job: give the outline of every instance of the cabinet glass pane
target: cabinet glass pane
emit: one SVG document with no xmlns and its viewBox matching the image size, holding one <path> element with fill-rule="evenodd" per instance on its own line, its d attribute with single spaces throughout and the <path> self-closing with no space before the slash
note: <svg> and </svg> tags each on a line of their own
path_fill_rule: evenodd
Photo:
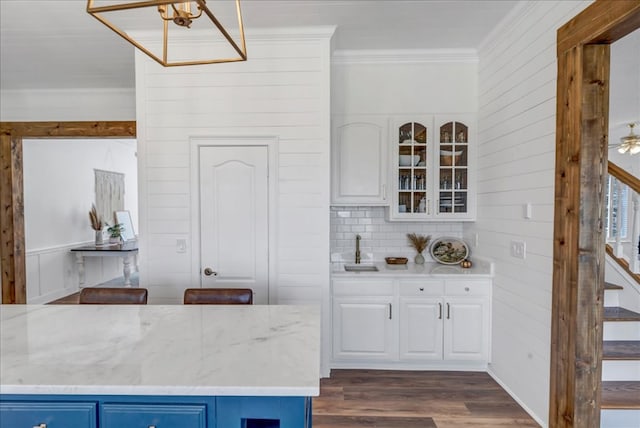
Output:
<svg viewBox="0 0 640 428">
<path fill-rule="evenodd" d="M 398 204 L 397 213 L 426 213 L 427 206 L 428 171 L 427 167 L 428 127 L 416 122 L 409 122 L 401 125 L 398 129 L 397 151 L 398 155 L 397 176 Z"/>
<path fill-rule="evenodd" d="M 439 150 L 439 181 L 438 185 L 439 191 L 439 196 L 438 209 L 440 213 L 464 213 L 468 212 L 467 198 L 468 182 L 468 162 L 469 156 L 468 149 L 468 127 L 464 124 L 460 122 L 448 122 L 440 127 L 439 132 L 440 143 Z"/>
</svg>

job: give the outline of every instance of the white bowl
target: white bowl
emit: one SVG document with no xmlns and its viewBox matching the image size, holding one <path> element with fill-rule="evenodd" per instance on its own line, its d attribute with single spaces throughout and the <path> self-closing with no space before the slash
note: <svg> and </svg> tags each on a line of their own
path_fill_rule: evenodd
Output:
<svg viewBox="0 0 640 428">
<path fill-rule="evenodd" d="M 417 165 L 420 161 L 420 156 L 418 155 L 399 155 L 399 165 L 402 166 L 410 166 Z"/>
</svg>

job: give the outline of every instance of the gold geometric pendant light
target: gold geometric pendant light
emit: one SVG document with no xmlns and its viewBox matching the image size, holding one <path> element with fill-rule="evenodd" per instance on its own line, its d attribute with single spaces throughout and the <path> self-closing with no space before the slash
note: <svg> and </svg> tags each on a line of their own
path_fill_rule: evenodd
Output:
<svg viewBox="0 0 640 428">
<path fill-rule="evenodd" d="M 160 64 L 164 66 L 179 66 L 243 61 L 247 59 L 245 39 L 239 0 L 232 2 L 228 0 L 216 0 L 216 16 L 207 5 L 207 0 L 195 0 L 187 1 L 165 0 L 129 1 L 115 0 L 87 0 L 87 12 Z M 235 40 L 231 33 L 237 33 Z M 222 22 L 228 25 L 226 29 Z"/>
</svg>

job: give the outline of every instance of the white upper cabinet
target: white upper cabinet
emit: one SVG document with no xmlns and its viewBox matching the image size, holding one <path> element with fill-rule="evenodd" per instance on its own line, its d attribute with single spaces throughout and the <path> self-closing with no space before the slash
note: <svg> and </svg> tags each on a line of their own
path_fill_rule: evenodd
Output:
<svg viewBox="0 0 640 428">
<path fill-rule="evenodd" d="M 332 144 L 332 205 L 386 205 L 387 151 L 386 141 L 387 131 L 387 120 L 383 117 L 357 115 L 351 116 L 334 117 L 333 121 Z"/>
<path fill-rule="evenodd" d="M 391 193 L 391 201 L 389 207 L 389 219 L 398 221 L 453 220 L 473 220 L 475 216 L 474 172 L 475 168 L 474 155 L 473 118 L 469 116 L 415 116 L 413 117 L 394 117 L 390 122 L 389 152 Z"/>
</svg>

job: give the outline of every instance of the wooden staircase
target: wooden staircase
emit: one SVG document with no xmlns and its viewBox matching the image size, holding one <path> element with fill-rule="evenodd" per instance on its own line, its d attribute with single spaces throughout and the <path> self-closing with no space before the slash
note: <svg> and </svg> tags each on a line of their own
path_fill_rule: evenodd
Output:
<svg viewBox="0 0 640 428">
<path fill-rule="evenodd" d="M 640 409 L 640 381 L 602 381 L 602 394 L 601 409 L 630 410 L 636 410 Z M 635 340 L 605 340 L 603 343 L 603 361 L 637 361 L 640 365 L 640 337 Z M 604 307 L 604 322 L 611 322 L 620 323 L 635 322 L 640 323 L 640 313 L 629 310 L 622 307 Z M 616 284 L 605 283 L 605 291 L 614 292 L 623 288 Z"/>
</svg>

